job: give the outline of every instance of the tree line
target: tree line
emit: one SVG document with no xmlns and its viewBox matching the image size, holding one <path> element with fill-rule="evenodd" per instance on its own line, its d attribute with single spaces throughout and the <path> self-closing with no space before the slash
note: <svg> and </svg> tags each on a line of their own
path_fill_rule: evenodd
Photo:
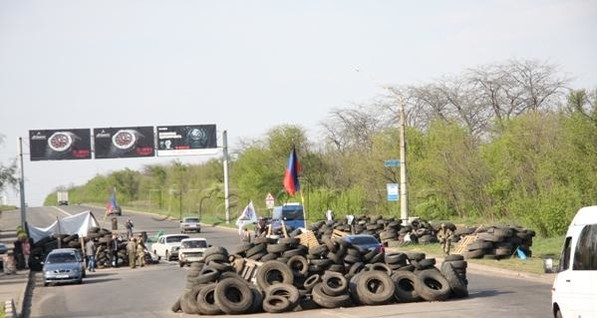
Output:
<svg viewBox="0 0 597 318">
<path fill-rule="evenodd" d="M 409 210 L 411 215 L 431 220 L 451 220 L 517 224 L 535 229 L 542 236 L 562 235 L 578 207 L 595 204 L 597 194 L 597 89 L 570 89 L 571 79 L 561 76 L 557 66 L 534 60 L 510 60 L 481 66 L 422 84 L 386 88 L 386 94 L 367 103 L 334 110 L 321 123 L 323 134 L 315 139 L 300 125 L 281 125 L 273 127 L 261 138 L 241 141 L 230 157 L 230 182 L 233 216 L 238 215 L 249 200 L 253 200 L 260 214 L 267 214 L 264 197 L 271 192 L 279 202 L 305 202 L 309 220 L 321 219 L 325 210 L 332 209 L 338 217 L 348 214 L 377 214 L 400 216 L 399 203 L 386 201 L 386 183 L 399 183 L 399 168 L 385 167 L 384 160 L 399 158 L 398 137 L 398 101 L 404 101 L 407 115 L 406 136 Z M 107 202 L 108 191 L 116 187 L 119 201 L 124 204 L 206 215 L 223 218 L 224 214 L 222 159 L 213 159 L 201 164 L 186 164 L 176 161 L 168 165 L 149 165 L 138 171 L 127 169 L 95 177 L 84 185 L 70 188 L 71 201 L 88 202 Z M 301 194 L 293 197 L 286 195 L 282 186 L 282 179 L 292 144 L 296 147 L 302 170 L 300 176 Z M 53 203 L 56 197 L 50 194 L 46 203 Z"/>
</svg>

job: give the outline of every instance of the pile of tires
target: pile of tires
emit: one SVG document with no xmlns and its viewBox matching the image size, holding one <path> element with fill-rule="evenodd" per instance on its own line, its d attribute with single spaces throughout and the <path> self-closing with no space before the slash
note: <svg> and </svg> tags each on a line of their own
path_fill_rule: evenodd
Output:
<svg viewBox="0 0 597 318">
<path fill-rule="evenodd" d="M 491 259 L 497 259 L 508 258 L 517 253 L 517 248 L 528 257 L 532 257 L 531 245 L 532 247 L 532 239 L 535 235 L 535 231 L 526 228 L 510 226 L 491 226 L 489 227 L 477 229 L 477 239 L 466 247 L 466 250 L 463 255 L 467 258 L 478 259 L 478 258 Z"/>
<path fill-rule="evenodd" d="M 347 233 L 360 234 L 369 234 L 374 236 L 385 246 L 399 246 L 403 244 L 411 244 L 415 243 L 426 244 L 439 242 L 436 236 L 438 228 L 431 225 L 428 221 L 421 219 L 416 219 L 407 224 L 402 224 L 402 221 L 393 217 L 369 216 L 356 216 L 353 222 L 352 229 L 345 219 L 328 222 L 321 220 L 312 224 L 310 228 L 320 240 L 331 236 L 334 230 L 336 230 Z M 452 226 L 454 224 L 448 223 Z"/>
<path fill-rule="evenodd" d="M 73 235 L 57 235 L 54 237 L 45 237 L 36 242 L 31 246 L 30 261 L 31 269 L 37 271 L 41 271 L 43 266 L 41 264 L 49 252 L 60 247 L 65 248 L 63 247 L 81 248 L 79 237 L 76 233 Z"/>
<path fill-rule="evenodd" d="M 343 240 L 324 238 L 321 245 L 309 249 L 299 244 L 298 239 L 281 239 L 277 241 L 263 238 L 251 243 L 243 244 L 237 247 L 234 254 L 229 255 L 227 250 L 221 247 L 210 247 L 204 254 L 204 261 L 192 263 L 187 276 L 186 288 L 172 307 L 172 311 L 205 315 L 228 314 L 244 314 L 262 312 L 276 313 L 317 308 L 335 308 L 359 305 L 381 305 L 395 303 L 422 301 L 440 301 L 468 296 L 466 273 L 466 262 L 460 255 L 452 256 L 438 270 L 435 258 L 426 258 L 424 253 L 386 253 L 382 251 L 362 251 Z M 239 274 L 245 259 L 262 261 L 251 281 L 244 280 Z"/>
</svg>

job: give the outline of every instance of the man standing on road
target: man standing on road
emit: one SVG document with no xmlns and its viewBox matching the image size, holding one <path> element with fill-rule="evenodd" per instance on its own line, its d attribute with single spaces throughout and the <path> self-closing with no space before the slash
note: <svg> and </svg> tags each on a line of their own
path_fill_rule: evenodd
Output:
<svg viewBox="0 0 597 318">
<path fill-rule="evenodd" d="M 94 240 L 95 239 L 89 239 L 87 243 L 85 245 L 85 252 L 87 259 L 87 266 L 89 271 L 91 272 L 95 272 L 95 262 L 96 246 Z"/>
<path fill-rule="evenodd" d="M 132 236 L 127 244 L 127 254 L 128 252 L 129 265 L 132 269 L 136 268 L 136 260 L 137 252 L 136 250 L 137 246 L 136 239 Z"/>
<path fill-rule="evenodd" d="M 29 258 L 31 250 L 31 245 L 28 238 L 26 236 L 22 243 L 22 251 L 24 259 L 24 263 L 25 269 L 29 269 Z"/>
<path fill-rule="evenodd" d="M 145 246 L 143 242 L 142 236 L 140 233 L 138 239 L 136 248 L 137 258 L 137 265 L 141 267 L 144 267 L 145 263 Z"/>
<path fill-rule="evenodd" d="M 118 247 L 119 243 L 118 238 L 116 234 L 114 234 L 112 235 L 112 239 L 110 242 L 110 249 L 112 260 L 112 266 L 114 267 L 118 267 L 118 256 L 117 251 L 118 253 Z"/>
<path fill-rule="evenodd" d="M 131 218 L 128 218 L 125 225 L 126 226 L 127 234 L 127 239 L 131 239 L 133 236 L 133 230 L 134 226 L 132 221 Z"/>
</svg>

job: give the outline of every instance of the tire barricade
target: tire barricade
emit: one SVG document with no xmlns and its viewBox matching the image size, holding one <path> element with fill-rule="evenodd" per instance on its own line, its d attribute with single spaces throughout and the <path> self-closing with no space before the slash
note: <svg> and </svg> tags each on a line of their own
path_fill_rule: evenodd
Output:
<svg viewBox="0 0 597 318">
<path fill-rule="evenodd" d="M 41 271 L 42 267 L 41 263 L 49 252 L 60 247 L 64 248 L 67 247 L 81 249 L 81 239 L 77 234 L 69 235 L 62 234 L 52 237 L 45 237 L 32 245 L 30 258 L 32 270 Z M 97 268 L 103 268 L 112 267 L 112 259 L 109 245 L 112 241 L 112 232 L 108 229 L 97 227 L 90 227 L 86 236 L 82 242 L 86 242 L 91 239 L 97 239 L 96 246 L 96 254 L 95 256 Z M 119 240 L 115 263 L 118 266 L 128 266 L 128 260 L 126 246 L 126 240 Z M 152 259 L 150 254 L 146 253 L 145 258 L 146 264 L 152 264 Z"/>
<path fill-rule="evenodd" d="M 514 255 L 518 250 L 528 257 L 532 257 L 531 245 L 532 247 L 532 239 L 535 235 L 535 231 L 521 227 L 507 226 L 492 226 L 488 227 L 483 227 L 476 229 L 476 240 L 469 244 L 466 248 L 463 254 L 467 259 L 470 258 L 499 259 L 508 258 Z"/>
<path fill-rule="evenodd" d="M 309 249 L 299 244 L 299 240 L 292 238 L 279 239 L 259 238 L 256 242 L 239 245 L 232 254 L 222 247 L 211 247 L 204 252 L 204 261 L 192 263 L 188 272 L 186 287 L 170 309 L 175 312 L 205 315 L 232 314 L 244 314 L 264 312 L 277 313 L 318 308 L 335 308 L 359 305 L 381 305 L 395 303 L 422 301 L 442 301 L 452 298 L 467 297 L 466 261 L 459 255 L 448 256 L 439 270 L 434 258 L 427 258 L 424 253 L 410 253 L 375 251 L 360 252 L 357 248 L 340 239 L 324 238 L 319 246 Z M 255 272 L 248 276 L 243 273 L 244 264 L 249 262 L 259 264 Z"/>
</svg>

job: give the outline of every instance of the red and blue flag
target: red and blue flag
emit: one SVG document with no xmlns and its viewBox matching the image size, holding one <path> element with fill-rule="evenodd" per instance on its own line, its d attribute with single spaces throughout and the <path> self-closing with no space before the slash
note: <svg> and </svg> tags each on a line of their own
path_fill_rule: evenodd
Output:
<svg viewBox="0 0 597 318">
<path fill-rule="evenodd" d="M 298 177 L 300 170 L 300 165 L 296 154 L 295 147 L 293 146 L 290 154 L 287 167 L 285 173 L 283 182 L 285 190 L 287 191 L 289 195 L 293 195 L 300 190 L 300 186 Z"/>
<path fill-rule="evenodd" d="M 117 208 L 116 195 L 115 190 L 111 192 L 110 198 L 107 207 L 107 208 L 109 211 L 114 210 Z"/>
</svg>

